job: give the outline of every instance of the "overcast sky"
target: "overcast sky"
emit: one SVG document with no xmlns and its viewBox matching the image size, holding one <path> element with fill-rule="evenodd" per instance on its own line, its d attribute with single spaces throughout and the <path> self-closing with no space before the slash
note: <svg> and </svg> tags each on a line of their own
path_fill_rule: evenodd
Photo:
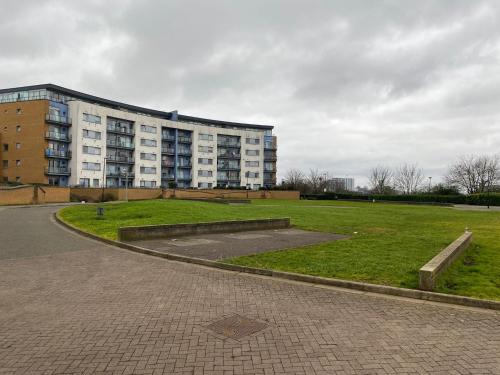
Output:
<svg viewBox="0 0 500 375">
<path fill-rule="evenodd" d="M 338 176 L 353 176 L 363 185 L 370 168 L 379 164 L 394 166 L 404 162 L 417 162 L 436 182 L 459 155 L 475 153 L 496 153 L 500 144 L 500 1 L 459 0 L 409 1 L 303 0 L 201 1 L 111 1 L 19 1 L 0 1 L 0 84 L 1 88 L 43 83 L 53 83 L 95 95 L 162 110 L 177 110 L 184 114 L 224 120 L 274 125 L 279 147 L 279 179 L 291 168 L 316 169 Z"/>
</svg>

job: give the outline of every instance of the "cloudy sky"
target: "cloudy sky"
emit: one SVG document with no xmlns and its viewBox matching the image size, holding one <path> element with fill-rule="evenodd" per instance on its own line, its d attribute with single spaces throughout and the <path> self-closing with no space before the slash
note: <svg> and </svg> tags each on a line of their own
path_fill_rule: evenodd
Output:
<svg viewBox="0 0 500 375">
<path fill-rule="evenodd" d="M 236 1 L 144 0 L 27 1 L 0 1 L 0 84 L 2 88 L 41 83 L 53 83 L 108 98 L 162 110 L 178 109 L 180 113 L 209 118 L 274 125 L 279 144 L 279 179 L 291 168 L 318 169 L 339 176 L 354 176 L 359 184 L 365 184 L 369 169 L 378 164 L 394 166 L 404 162 L 416 162 L 437 181 L 452 161 L 462 154 L 499 152 L 500 141 L 500 2 L 475 0 L 393 1 L 326 0 L 322 1 L 268 0 Z"/>
</svg>

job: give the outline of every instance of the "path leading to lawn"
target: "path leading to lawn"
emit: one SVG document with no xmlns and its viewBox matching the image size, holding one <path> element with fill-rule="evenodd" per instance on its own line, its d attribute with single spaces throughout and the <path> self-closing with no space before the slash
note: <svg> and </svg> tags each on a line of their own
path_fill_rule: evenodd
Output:
<svg viewBox="0 0 500 375">
<path fill-rule="evenodd" d="M 455 374 L 478 373 L 500 374 L 500 316 L 497 312 L 434 304 L 318 287 L 172 262 L 115 248 L 70 233 L 51 221 L 50 216 L 58 207 L 0 209 L 0 373 L 123 373 L 246 374 L 311 374 L 438 373 Z M 232 338 L 213 332 L 208 325 L 235 314 L 254 320 L 258 324 L 245 326 L 246 331 L 226 331 Z"/>
</svg>

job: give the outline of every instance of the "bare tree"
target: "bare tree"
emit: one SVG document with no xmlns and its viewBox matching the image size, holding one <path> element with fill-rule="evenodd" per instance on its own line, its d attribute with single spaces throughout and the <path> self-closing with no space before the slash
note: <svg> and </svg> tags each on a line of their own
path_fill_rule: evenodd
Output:
<svg viewBox="0 0 500 375">
<path fill-rule="evenodd" d="M 402 164 L 397 170 L 394 176 L 394 182 L 395 188 L 399 190 L 405 194 L 411 194 L 416 193 L 424 178 L 423 171 L 415 164 Z"/>
<path fill-rule="evenodd" d="M 393 189 L 391 187 L 393 175 L 392 171 L 388 167 L 382 166 L 377 166 L 371 170 L 369 178 L 369 182 L 372 192 L 379 194 L 383 194 L 388 192 Z"/>
<path fill-rule="evenodd" d="M 301 171 L 297 169 L 291 169 L 287 171 L 284 182 L 287 189 L 294 190 L 298 190 L 303 191 L 306 185 L 305 176 L 302 171 Z"/>
<path fill-rule="evenodd" d="M 321 192 L 322 188 L 322 186 L 324 183 L 324 179 L 321 173 L 316 169 L 310 169 L 309 174 L 307 178 L 307 182 L 308 186 L 313 193 L 317 193 Z"/>
<path fill-rule="evenodd" d="M 480 156 L 470 155 L 468 156 L 461 157 L 459 161 L 451 166 L 445 178 L 447 183 L 450 185 L 455 185 L 459 187 L 468 194 L 487 192 L 500 181 L 500 161 L 497 155 L 492 156 L 484 155 Z"/>
</svg>

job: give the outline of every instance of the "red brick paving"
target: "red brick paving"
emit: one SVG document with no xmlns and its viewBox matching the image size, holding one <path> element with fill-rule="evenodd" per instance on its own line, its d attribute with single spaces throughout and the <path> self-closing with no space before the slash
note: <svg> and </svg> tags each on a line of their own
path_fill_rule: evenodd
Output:
<svg viewBox="0 0 500 375">
<path fill-rule="evenodd" d="M 60 238 L 54 245 L 55 251 L 40 255 L 39 251 L 22 248 L 23 257 L 0 259 L 0 374 L 305 374 L 500 374 L 500 313 L 411 301 L 319 287 L 217 270 L 150 257 L 107 246 L 66 232 L 58 228 Z M 268 323 L 268 328 L 239 340 L 221 337 L 207 328 L 209 324 L 236 314 Z M 12 213 L 20 209 L 0 211 L 2 227 L 9 211 L 9 220 L 15 222 L 33 213 Z M 31 229 L 38 230 L 55 224 L 48 222 L 33 224 Z M 0 238 L 15 236 L 11 229 L 0 229 Z M 38 211 L 36 215 L 48 214 L 49 209 Z"/>
</svg>

